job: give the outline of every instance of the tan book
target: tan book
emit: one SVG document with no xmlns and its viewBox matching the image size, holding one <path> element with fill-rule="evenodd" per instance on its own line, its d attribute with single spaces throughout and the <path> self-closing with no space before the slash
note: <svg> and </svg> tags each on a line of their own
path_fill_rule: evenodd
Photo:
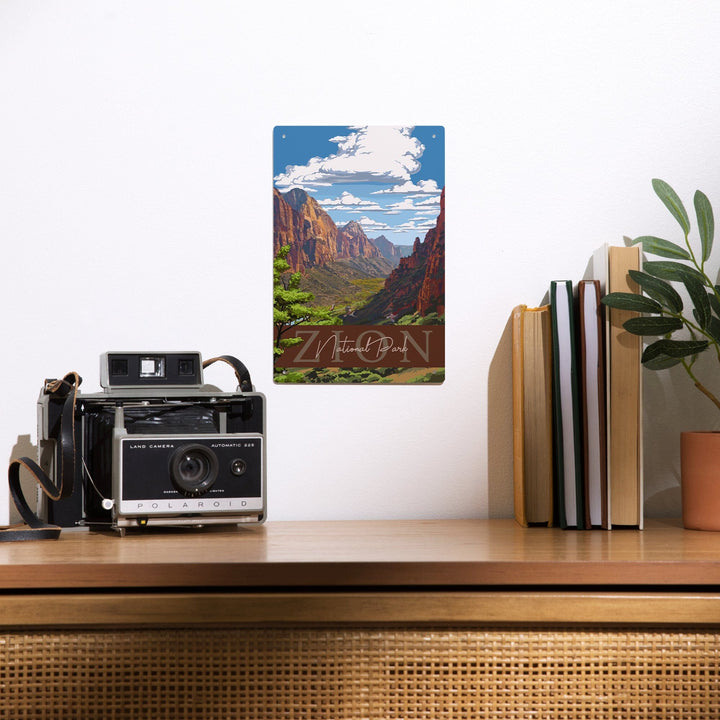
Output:
<svg viewBox="0 0 720 720">
<path fill-rule="evenodd" d="M 643 528 L 642 390 L 641 364 L 642 346 L 641 337 L 629 333 L 622 327 L 624 322 L 639 313 L 611 308 L 606 308 L 607 418 L 607 469 L 609 490 L 610 526 L 629 526 Z M 628 276 L 628 270 L 641 270 L 640 247 L 609 246 L 607 250 L 607 281 L 606 292 L 629 292 L 639 294 L 641 288 Z"/>
<path fill-rule="evenodd" d="M 548 305 L 533 309 L 521 304 L 513 309 L 512 320 L 513 433 L 514 481 L 514 499 L 515 517 L 519 524 L 526 526 L 534 524 L 553 524 L 553 449 L 552 398 L 552 343 L 550 309 Z"/>
</svg>

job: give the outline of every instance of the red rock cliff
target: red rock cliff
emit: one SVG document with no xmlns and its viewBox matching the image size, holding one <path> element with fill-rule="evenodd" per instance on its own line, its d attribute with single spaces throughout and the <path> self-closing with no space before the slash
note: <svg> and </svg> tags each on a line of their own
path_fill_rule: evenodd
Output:
<svg viewBox="0 0 720 720">
<path fill-rule="evenodd" d="M 423 316 L 434 310 L 441 316 L 445 311 L 445 232 L 444 221 L 445 195 L 444 188 L 441 197 L 441 209 L 437 221 L 436 226 L 427 233 L 424 244 L 428 246 L 426 268 L 422 284 L 418 294 L 417 311 Z"/>
<path fill-rule="evenodd" d="M 417 312 L 423 317 L 434 311 L 440 315 L 444 314 L 445 306 L 444 263 L 445 259 L 444 245 L 445 239 L 444 216 L 445 196 L 444 189 L 441 198 L 441 209 L 434 227 L 427 232 L 423 242 L 416 238 L 412 252 L 409 256 L 401 258 L 398 265 L 387 278 L 383 290 L 372 298 L 368 304 L 356 313 L 354 320 L 355 324 L 374 323 L 387 319 L 393 320 Z"/>
<path fill-rule="evenodd" d="M 352 221 L 343 227 L 339 232 L 337 236 L 337 257 L 343 259 L 347 258 L 362 257 L 374 258 L 381 257 L 381 254 L 377 247 L 369 240 L 359 223 Z"/>
<path fill-rule="evenodd" d="M 340 230 L 327 212 L 323 210 L 319 203 L 302 190 L 295 188 L 283 195 L 274 187 L 274 255 L 283 245 L 290 245 L 291 250 L 288 256 L 288 261 L 293 271 L 303 271 L 317 265 L 324 265 L 339 259 L 345 259 L 359 257 L 378 258 L 382 255 L 368 238 L 358 222 L 350 222 Z"/>
</svg>

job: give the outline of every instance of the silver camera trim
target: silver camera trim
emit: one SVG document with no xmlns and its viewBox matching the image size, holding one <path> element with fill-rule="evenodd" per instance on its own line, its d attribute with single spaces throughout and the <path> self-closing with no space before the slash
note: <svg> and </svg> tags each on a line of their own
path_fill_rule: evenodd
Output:
<svg viewBox="0 0 720 720">
<path fill-rule="evenodd" d="M 116 351 L 107 351 L 100 356 L 100 384 L 106 393 L 146 391 L 149 387 L 155 390 L 159 387 L 180 389 L 184 391 L 191 388 L 200 388 L 203 383 L 203 362 L 201 353 L 194 351 L 144 351 L 138 352 Z M 111 371 L 111 359 L 120 357 L 134 358 L 140 363 L 144 360 L 161 360 L 164 364 L 164 371 L 162 376 L 144 376 L 140 373 L 135 383 L 129 381 L 119 384 L 114 381 Z M 165 373 L 169 370 L 168 361 L 179 358 L 191 358 L 195 365 L 194 378 L 199 382 L 174 384 L 168 382 Z M 157 379 L 159 383 L 152 383 L 152 379 Z M 142 382 L 143 376 L 146 381 Z"/>
<path fill-rule="evenodd" d="M 138 519 L 153 518 L 155 524 L 162 524 L 163 519 L 170 518 L 183 519 L 185 524 L 202 524 L 207 516 L 221 516 L 226 523 L 235 522 L 234 517 L 241 518 L 236 522 L 243 522 L 264 516 L 266 491 L 266 448 L 263 435 L 258 433 L 188 434 L 177 435 L 167 434 L 130 434 L 116 429 L 113 441 L 113 521 L 120 525 L 122 520 L 136 526 Z M 183 497 L 163 498 L 151 497 L 138 500 L 123 500 L 123 471 L 124 443 L 156 443 L 164 445 L 175 443 L 184 444 L 195 441 L 205 441 L 209 439 L 216 443 L 252 441 L 260 444 L 261 466 L 260 470 L 261 492 L 259 496 L 243 497 L 226 496 L 214 498 L 206 494 L 195 497 Z M 190 519 L 186 515 L 202 513 L 202 517 Z"/>
</svg>

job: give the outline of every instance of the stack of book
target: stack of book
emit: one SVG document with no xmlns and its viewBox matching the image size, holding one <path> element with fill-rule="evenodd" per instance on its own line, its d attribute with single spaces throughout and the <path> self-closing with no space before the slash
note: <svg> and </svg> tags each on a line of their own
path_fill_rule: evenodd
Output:
<svg viewBox="0 0 720 720">
<path fill-rule="evenodd" d="M 639 247 L 604 247 L 594 254 L 592 276 L 573 285 L 572 281 L 551 281 L 548 304 L 533 309 L 521 304 L 512 311 L 512 337 L 514 496 L 515 517 L 521 525 L 552 525 L 579 529 L 623 527 L 643 528 L 643 513 L 641 338 L 625 331 L 622 324 L 635 313 L 607 308 L 600 303 L 604 292 L 641 292 L 628 275 L 629 269 L 640 269 L 641 259 Z"/>
</svg>

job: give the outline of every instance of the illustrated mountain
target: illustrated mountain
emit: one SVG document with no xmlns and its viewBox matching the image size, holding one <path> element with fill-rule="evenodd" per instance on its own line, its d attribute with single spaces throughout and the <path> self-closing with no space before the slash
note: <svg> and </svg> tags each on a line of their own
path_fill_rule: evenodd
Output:
<svg viewBox="0 0 720 720">
<path fill-rule="evenodd" d="M 435 226 L 428 231 L 423 241 L 416 238 L 411 255 L 400 259 L 398 266 L 388 277 L 382 290 L 371 298 L 367 304 L 346 321 L 350 324 L 362 324 L 387 322 L 391 323 L 404 316 L 415 314 L 424 317 L 431 313 L 437 313 L 440 317 L 445 311 L 445 277 L 444 268 L 445 246 L 445 194 L 443 189 L 441 197 L 441 209 Z"/>
<path fill-rule="evenodd" d="M 291 250 L 287 259 L 293 271 L 306 271 L 313 267 L 330 263 L 337 260 L 361 257 L 368 258 L 382 258 L 381 252 L 367 237 L 361 226 L 356 222 L 351 222 L 339 229 L 327 212 L 322 209 L 318 202 L 301 189 L 295 188 L 283 195 L 274 187 L 274 254 L 284 245 L 290 245 Z"/>
<path fill-rule="evenodd" d="M 395 245 L 383 235 L 381 235 L 371 241 L 378 249 L 382 255 L 393 267 L 397 267 L 401 258 L 410 255 L 412 251 L 412 246 L 408 245 Z"/>
<path fill-rule="evenodd" d="M 348 324 L 376 324 L 391 323 L 404 315 L 416 313 L 423 316 L 431 312 L 442 314 L 444 310 L 444 191 L 441 200 L 441 210 L 435 227 L 428 231 L 423 242 L 417 237 L 413 246 L 396 246 L 383 236 L 370 240 L 359 223 L 352 221 L 339 228 L 317 201 L 301 189 L 295 188 L 284 194 L 274 188 L 274 253 L 287 244 L 291 248 L 287 259 L 292 271 L 304 273 L 303 287 L 315 295 L 317 304 L 347 305 L 348 312 L 343 321 Z"/>
</svg>

